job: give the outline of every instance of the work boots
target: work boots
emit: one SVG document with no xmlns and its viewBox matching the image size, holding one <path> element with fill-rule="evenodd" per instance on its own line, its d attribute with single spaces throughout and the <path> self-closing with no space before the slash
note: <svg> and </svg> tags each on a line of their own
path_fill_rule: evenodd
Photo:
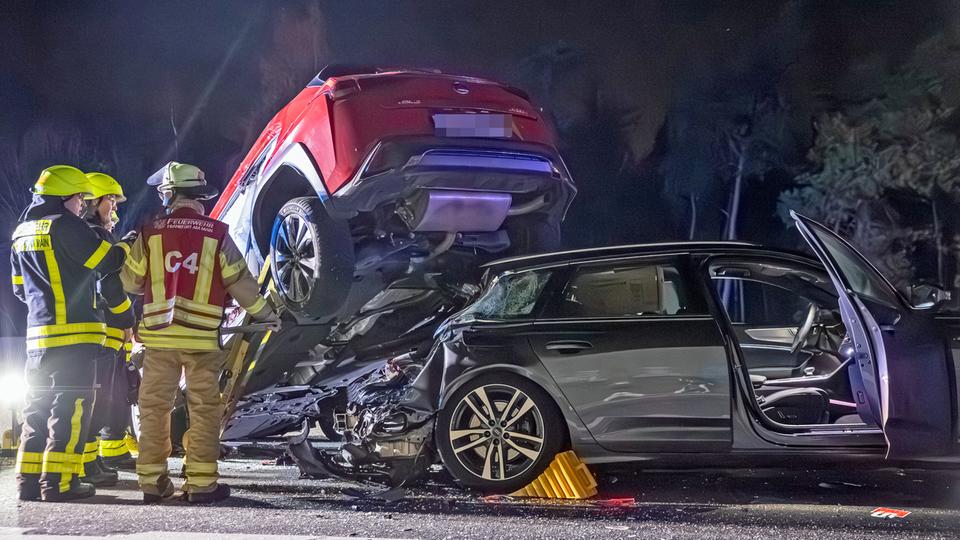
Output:
<svg viewBox="0 0 960 540">
<path fill-rule="evenodd" d="M 63 502 L 91 497 L 96 494 L 96 490 L 94 486 L 87 483 L 80 482 L 73 478 L 71 488 L 65 492 L 53 492 L 43 493 L 42 498 L 43 502 Z"/>
<path fill-rule="evenodd" d="M 29 482 L 21 482 L 18 487 L 18 498 L 22 501 L 35 501 L 41 499 L 41 493 L 39 480 Z"/>
<path fill-rule="evenodd" d="M 143 502 L 146 504 L 154 504 L 163 502 L 173 500 L 175 495 L 176 489 L 169 477 L 163 474 L 158 480 L 156 487 L 157 493 L 143 493 Z"/>
<path fill-rule="evenodd" d="M 222 483 L 217 483 L 215 488 L 213 491 L 205 492 L 191 492 L 187 494 L 187 501 L 192 504 L 198 504 L 211 503 L 223 500 L 230 497 L 231 491 L 229 485 Z"/>
<path fill-rule="evenodd" d="M 121 456 L 111 457 L 106 457 L 102 458 L 102 466 L 109 469 L 120 470 L 135 471 L 136 467 L 136 460 L 129 454 L 125 454 Z"/>
<path fill-rule="evenodd" d="M 94 486 L 107 487 L 115 485 L 118 480 L 118 473 L 114 470 L 107 471 L 102 467 L 99 459 L 84 464 L 84 475 L 81 480 L 86 483 L 91 484 Z"/>
</svg>

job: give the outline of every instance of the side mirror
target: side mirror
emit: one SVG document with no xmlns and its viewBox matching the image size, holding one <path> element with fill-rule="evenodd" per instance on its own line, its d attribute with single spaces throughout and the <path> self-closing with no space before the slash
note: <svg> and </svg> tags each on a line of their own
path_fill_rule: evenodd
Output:
<svg viewBox="0 0 960 540">
<path fill-rule="evenodd" d="M 921 283 L 911 286 L 910 295 L 911 304 L 916 308 L 923 309 L 932 309 L 940 306 L 947 302 L 951 299 L 951 292 L 934 285 L 927 283 Z"/>
</svg>

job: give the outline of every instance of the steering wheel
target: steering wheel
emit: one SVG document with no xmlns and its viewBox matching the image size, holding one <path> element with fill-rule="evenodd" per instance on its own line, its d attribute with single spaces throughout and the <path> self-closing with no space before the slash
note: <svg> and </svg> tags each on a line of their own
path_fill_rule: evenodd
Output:
<svg viewBox="0 0 960 540">
<path fill-rule="evenodd" d="M 815 324 L 819 310 L 818 306 L 812 302 L 809 306 L 805 319 L 795 335 L 790 350 L 791 354 L 796 354 L 807 340 L 808 337 Z"/>
</svg>

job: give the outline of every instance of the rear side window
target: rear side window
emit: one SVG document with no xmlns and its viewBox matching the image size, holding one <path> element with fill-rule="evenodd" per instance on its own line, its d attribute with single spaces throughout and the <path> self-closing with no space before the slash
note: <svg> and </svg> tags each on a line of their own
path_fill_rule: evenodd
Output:
<svg viewBox="0 0 960 540">
<path fill-rule="evenodd" d="M 701 308 L 691 305 L 690 290 L 681 273 L 676 266 L 669 264 L 620 264 L 614 265 L 597 265 L 585 266 L 575 269 L 558 300 L 549 310 L 546 316 L 564 318 L 671 316 L 703 313 Z"/>
<path fill-rule="evenodd" d="M 551 275 L 551 271 L 529 271 L 499 276 L 488 288 L 486 292 L 472 305 L 465 310 L 460 317 L 466 320 L 513 320 L 531 317 L 540 295 Z"/>
</svg>

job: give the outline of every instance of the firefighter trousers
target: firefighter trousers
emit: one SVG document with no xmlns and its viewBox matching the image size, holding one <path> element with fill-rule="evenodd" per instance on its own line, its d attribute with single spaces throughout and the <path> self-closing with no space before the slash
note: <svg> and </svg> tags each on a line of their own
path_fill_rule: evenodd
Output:
<svg viewBox="0 0 960 540">
<path fill-rule="evenodd" d="M 82 465 L 82 454 L 94 399 L 95 360 L 100 351 L 99 345 L 79 344 L 28 352 L 25 373 L 29 389 L 23 413 L 24 420 L 16 466 L 18 487 L 22 493 L 62 494 L 78 486 Z"/>
<path fill-rule="evenodd" d="M 82 462 L 84 467 L 88 467 L 91 462 L 95 461 L 99 453 L 100 430 L 107 425 L 112 414 L 113 400 L 113 385 L 117 351 L 109 348 L 102 348 L 96 359 L 96 381 L 95 400 L 93 404 L 91 415 L 83 452 Z"/>
<path fill-rule="evenodd" d="M 220 453 L 220 423 L 224 408 L 219 393 L 219 377 L 225 359 L 222 351 L 197 351 L 147 348 L 143 362 L 143 372 L 139 395 L 140 431 L 137 471 L 141 488 L 147 494 L 162 495 L 163 484 L 160 479 L 168 475 L 167 460 L 172 450 L 170 435 L 171 415 L 182 372 L 185 378 L 187 403 L 190 422 L 189 439 L 184 462 L 185 482 L 183 488 L 184 492 L 201 493 L 215 490 L 218 478 L 217 463 Z"/>
<path fill-rule="evenodd" d="M 126 360 L 127 355 L 124 350 L 116 351 L 111 349 L 112 359 L 109 366 L 103 369 L 109 369 L 110 387 L 108 391 L 101 386 L 98 390 L 96 408 L 94 414 L 95 419 L 101 403 L 100 396 L 107 393 L 110 404 L 103 414 L 102 424 L 94 420 L 91 431 L 100 429 L 99 455 L 108 462 L 122 458 L 128 458 L 130 454 L 124 439 L 126 435 L 130 420 L 130 405 L 128 398 L 130 384 L 128 380 Z"/>
</svg>

